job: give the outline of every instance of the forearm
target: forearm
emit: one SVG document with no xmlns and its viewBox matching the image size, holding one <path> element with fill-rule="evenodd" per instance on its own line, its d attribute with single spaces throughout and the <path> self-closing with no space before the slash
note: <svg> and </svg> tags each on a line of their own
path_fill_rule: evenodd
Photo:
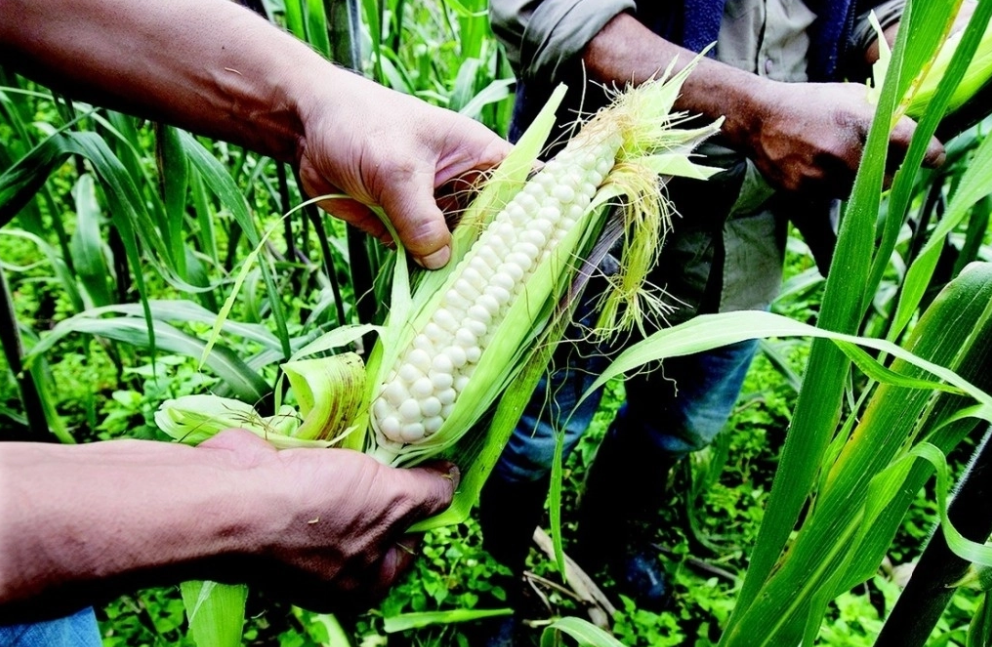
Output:
<svg viewBox="0 0 992 647">
<path fill-rule="evenodd" d="M 293 160 L 303 134 L 298 102 L 309 84 L 335 82 L 339 79 L 322 72 L 320 79 L 307 79 L 307 73 L 322 65 L 330 71 L 332 67 L 297 39 L 272 27 L 261 18 L 227 0 L 171 0 L 165 3 L 130 0 L 0 0 L 0 54 L 20 71 L 82 99 L 95 101 L 148 117 L 165 120 L 205 134 L 238 143 L 283 160 Z M 335 75 L 352 76 L 345 71 L 332 70 Z"/>
<path fill-rule="evenodd" d="M 0 445 L 0 620 L 30 617 L 39 613 L 59 613 L 142 586 L 179 581 L 196 571 L 202 576 L 209 570 L 201 563 L 208 557 L 245 555 L 258 548 L 266 529 L 257 526 L 269 501 L 253 496 L 264 477 L 248 465 L 238 465 L 225 456 L 179 445 L 138 441 L 115 441 L 78 446 L 9 443 Z"/>
<path fill-rule="evenodd" d="M 587 46 L 583 53 L 583 60 L 590 79 L 601 83 L 620 84 L 631 82 L 638 84 L 660 76 L 674 60 L 674 71 L 679 71 L 695 58 L 696 54 L 661 38 L 629 14 L 620 14 L 607 24 Z M 686 81 L 675 107 L 693 114 L 701 115 L 710 120 L 725 116 L 722 134 L 732 144 L 743 145 L 758 120 L 765 86 L 773 82 L 708 58 L 702 58 Z"/>
</svg>

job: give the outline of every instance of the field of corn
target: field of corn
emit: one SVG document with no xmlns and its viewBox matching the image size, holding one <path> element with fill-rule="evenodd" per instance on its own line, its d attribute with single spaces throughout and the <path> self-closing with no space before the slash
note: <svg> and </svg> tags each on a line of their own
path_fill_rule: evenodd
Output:
<svg viewBox="0 0 992 647">
<path fill-rule="evenodd" d="M 588 632 L 575 618 L 606 619 L 623 645 L 992 645 L 991 508 L 988 504 L 991 449 L 984 442 L 992 415 L 992 138 L 985 120 L 946 140 L 948 161 L 937 171 L 918 170 L 930 135 L 949 133 L 943 114 L 977 89 L 957 86 L 975 52 L 992 53 L 984 38 L 992 3 L 982 0 L 955 50 L 936 55 L 958 3 L 912 1 L 877 95 L 878 112 L 851 198 L 844 204 L 833 272 L 824 280 L 799 235 L 789 238 L 784 286 L 769 312 L 705 316 L 649 339 L 620 356 L 602 379 L 608 391 L 591 431 L 559 470 L 543 526 L 551 538 L 527 559 L 534 606 L 524 611 L 536 642 L 551 624 Z M 557 260 L 537 252 L 520 274 L 542 286 L 544 326 L 492 334 L 487 325 L 514 314 L 512 285 L 481 288 L 465 273 L 417 276 L 411 299 L 406 268 L 393 253 L 302 200 L 292 168 L 226 144 L 74 101 L 10 73 L 0 68 L 0 436 L 69 443 L 126 437 L 194 442 L 210 429 L 183 404 L 209 392 L 241 402 L 213 410 L 214 427 L 254 426 L 276 442 L 328 444 L 328 406 L 319 395 L 328 389 L 364 412 L 368 434 L 350 434 L 342 444 L 373 452 L 383 461 L 410 465 L 433 447 L 476 458 L 493 450 L 490 443 L 458 445 L 445 432 L 483 415 L 495 399 L 470 379 L 476 370 L 521 390 L 538 379 L 547 357 L 516 357 L 511 368 L 491 368 L 484 349 L 530 347 L 556 331 Z M 618 376 L 669 356 L 760 337 L 760 352 L 728 427 L 712 446 L 683 462 L 672 476 L 672 504 L 659 512 L 657 543 L 673 587 L 671 610 L 654 615 L 621 598 L 605 602 L 561 574 L 583 475 L 623 394 Z M 105 645 L 470 646 L 473 621 L 504 607 L 501 567 L 485 553 L 470 507 L 483 477 L 462 466 L 467 478 L 451 512 L 431 523 L 412 573 L 376 608 L 355 618 L 319 615 L 269 599 L 262 590 L 195 584 L 133 592 L 98 610 Z M 396 89 L 471 116 L 505 136 L 513 105 L 513 75 L 488 26 L 485 0 L 266 0 L 249 4 L 333 59 Z M 882 191 L 889 117 L 905 113 L 919 119 L 918 134 L 889 191 Z M 545 138 L 533 135 L 504 174 L 525 177 Z M 466 306 L 468 332 L 447 321 L 461 294 L 482 300 Z M 537 188 L 571 203 L 587 190 L 580 180 L 565 192 L 538 179 Z M 358 350 L 368 365 L 369 385 L 352 388 L 352 353 Z M 490 434 L 505 433 L 514 423 L 512 408 L 500 406 L 491 419 Z M 479 200 L 509 201 L 507 220 L 527 206 L 495 189 Z M 191 630 L 183 606 L 209 599 Z M 589 252 L 595 240 L 561 235 L 574 249 Z M 384 322 L 383 302 L 410 318 Z M 312 369 L 316 357 L 334 357 L 333 369 Z M 548 231 L 523 235 L 523 243 L 555 237 Z M 410 406 L 429 413 L 420 423 L 405 414 Z M 593 635 L 578 644 L 616 645 Z M 303 422 L 279 427 L 299 409 Z M 933 66 L 921 90 L 914 80 Z M 551 629 L 542 645 L 562 639 Z M 382 324 L 377 342 L 368 324 Z M 255 410 L 279 413 L 264 421 Z"/>
</svg>

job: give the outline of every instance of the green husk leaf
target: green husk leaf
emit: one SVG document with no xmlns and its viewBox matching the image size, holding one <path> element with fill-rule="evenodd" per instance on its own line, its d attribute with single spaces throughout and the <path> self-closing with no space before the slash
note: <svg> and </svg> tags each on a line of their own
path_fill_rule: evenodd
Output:
<svg viewBox="0 0 992 647">
<path fill-rule="evenodd" d="M 333 440 L 354 424 L 362 399 L 365 386 L 365 372 L 362 358 L 353 352 L 323 358 L 300 360 L 283 364 L 282 369 L 289 381 L 298 402 L 303 421 L 293 435 L 301 439 Z"/>
<path fill-rule="evenodd" d="M 252 406 L 239 400 L 204 394 L 196 394 L 168 400 L 163 403 L 155 415 L 156 425 L 175 440 L 188 444 L 196 445 L 227 429 L 245 429 L 268 441 L 279 449 L 303 447 L 330 447 L 332 442 L 297 438 L 293 435 L 300 424 L 300 419 L 293 407 L 285 404 L 275 416 L 261 417 Z"/>
</svg>

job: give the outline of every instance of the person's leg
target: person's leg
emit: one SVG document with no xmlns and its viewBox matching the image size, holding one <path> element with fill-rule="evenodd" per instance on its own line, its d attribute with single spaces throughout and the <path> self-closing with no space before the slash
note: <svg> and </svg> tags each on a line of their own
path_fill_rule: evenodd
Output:
<svg viewBox="0 0 992 647">
<path fill-rule="evenodd" d="M 595 572 L 607 566 L 623 592 L 634 597 L 643 608 L 658 608 L 664 605 L 666 594 L 661 566 L 648 548 L 653 529 L 651 522 L 663 502 L 669 471 L 684 455 L 707 446 L 727 422 L 756 348 L 756 342 L 744 342 L 704 353 L 665 360 L 662 369 L 629 378 L 625 383 L 627 399 L 604 438 L 588 475 L 579 513 L 578 533 L 573 554 L 584 568 Z"/>
<path fill-rule="evenodd" d="M 93 608 L 87 608 L 69 616 L 52 620 L 26 624 L 0 626 L 0 645 L 7 647 L 99 647 L 102 643 Z"/>
<path fill-rule="evenodd" d="M 757 341 L 749 340 L 697 354 L 664 360 L 660 370 L 627 380 L 627 406 L 617 420 L 634 436 L 631 441 L 652 454 L 669 456 L 677 460 L 708 445 L 723 428 L 730 416 L 757 347 Z"/>
<path fill-rule="evenodd" d="M 566 458 L 588 427 L 601 399 L 601 390 L 579 404 L 580 397 L 601 371 L 606 360 L 598 356 L 585 356 L 573 347 L 564 348 L 556 358 L 554 370 L 540 382 L 513 434 L 482 491 L 479 510 L 485 548 L 499 561 L 515 572 L 522 571 L 533 533 L 541 518 L 556 446 L 560 436 Z"/>
<path fill-rule="evenodd" d="M 601 391 L 579 405 L 577 400 L 601 370 L 602 359 L 588 361 L 574 354 L 574 349 L 565 348 L 555 358 L 559 367 L 541 380 L 499 461 L 485 484 L 480 497 L 479 520 L 483 535 L 483 547 L 498 561 L 512 571 L 509 577 L 499 576 L 493 581 L 507 591 L 506 605 L 516 610 L 513 615 L 480 622 L 470 632 L 472 645 L 482 647 L 511 647 L 529 643 L 520 621 L 521 612 L 526 618 L 528 606 L 522 577 L 534 530 L 540 524 L 548 491 L 556 444 L 560 434 L 565 456 L 572 450 L 588 426 L 599 404 Z"/>
</svg>

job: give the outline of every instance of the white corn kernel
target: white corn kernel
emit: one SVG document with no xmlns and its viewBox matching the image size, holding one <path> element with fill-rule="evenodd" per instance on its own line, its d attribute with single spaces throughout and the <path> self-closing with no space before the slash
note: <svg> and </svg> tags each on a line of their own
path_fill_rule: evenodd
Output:
<svg viewBox="0 0 992 647">
<path fill-rule="evenodd" d="M 433 385 L 435 393 L 450 388 L 453 383 L 453 376 L 451 371 L 443 373 L 432 371 L 429 377 Z"/>
<path fill-rule="evenodd" d="M 444 422 L 444 418 L 437 416 L 426 419 L 423 424 L 425 435 L 429 436 L 435 434 L 440 429 Z"/>
<path fill-rule="evenodd" d="M 420 407 L 422 415 L 427 418 L 437 416 L 440 412 L 442 405 L 438 398 L 432 396 L 424 399 L 420 403 Z"/>
<path fill-rule="evenodd" d="M 410 392 L 414 398 L 421 399 L 431 395 L 434 391 L 434 386 L 432 380 L 428 377 L 422 377 L 411 385 Z"/>
<path fill-rule="evenodd" d="M 411 384 L 421 377 L 423 374 L 418 368 L 411 363 L 407 363 L 401 367 L 398 373 L 399 378 L 408 384 Z"/>
<path fill-rule="evenodd" d="M 400 405 L 398 412 L 402 420 L 408 423 L 416 421 L 420 419 L 420 406 L 418 401 L 413 398 L 409 398 Z"/>
<path fill-rule="evenodd" d="M 466 338 L 471 337 L 471 342 L 467 344 L 463 347 L 459 345 L 449 347 L 445 352 L 451 361 L 454 368 L 461 368 L 466 364 L 467 358 L 465 348 L 472 347 L 477 345 L 477 337 L 467 330 L 463 329 L 456 334 L 456 341 L 458 341 L 458 337 Z"/>
<path fill-rule="evenodd" d="M 403 442 L 410 443 L 420 440 L 424 437 L 425 431 L 424 425 L 421 423 L 410 423 L 405 425 L 404 425 L 401 431 L 401 435 Z"/>
</svg>

